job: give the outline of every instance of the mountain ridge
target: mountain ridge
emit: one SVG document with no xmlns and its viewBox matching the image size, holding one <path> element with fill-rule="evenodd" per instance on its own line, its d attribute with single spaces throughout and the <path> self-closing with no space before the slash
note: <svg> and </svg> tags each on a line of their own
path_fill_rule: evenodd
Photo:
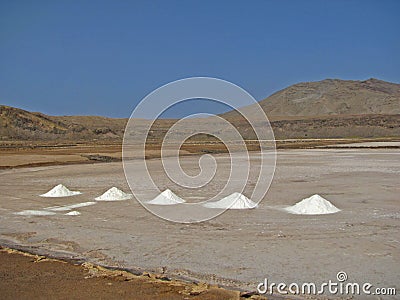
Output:
<svg viewBox="0 0 400 300">
<path fill-rule="evenodd" d="M 259 104 L 271 119 L 282 117 L 305 117 L 318 116 L 341 115 L 352 115 L 385 114 L 393 115 L 400 114 L 400 84 L 388 82 L 373 78 L 361 81 L 355 80 L 325 79 L 320 81 L 308 82 L 301 82 L 290 86 L 274 93 L 268 97 L 260 101 Z M 252 110 L 259 109 L 255 104 L 241 109 L 241 111 L 251 114 Z M 232 118 L 236 113 L 232 111 L 221 115 Z"/>
<path fill-rule="evenodd" d="M 301 82 L 276 92 L 259 103 L 269 118 L 277 138 L 305 138 L 360 137 L 375 137 L 400 136 L 400 84 L 392 83 L 373 78 L 364 81 L 333 79 L 326 79 L 314 82 Z M 128 119 L 120 118 L 110 118 L 98 116 L 49 116 L 39 112 L 30 112 L 25 110 L 4 105 L 0 105 L 0 140 L 121 140 Z M 236 110 L 219 115 L 238 126 L 244 127 L 240 115 Z M 170 119 L 159 120 L 155 136 L 159 137 L 175 121 Z M 258 105 L 252 105 L 238 110 L 250 115 L 253 109 L 259 109 Z"/>
</svg>

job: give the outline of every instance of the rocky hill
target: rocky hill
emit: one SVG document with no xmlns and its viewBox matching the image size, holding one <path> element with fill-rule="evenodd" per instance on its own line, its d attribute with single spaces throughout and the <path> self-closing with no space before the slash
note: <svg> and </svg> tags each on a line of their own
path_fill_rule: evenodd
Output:
<svg viewBox="0 0 400 300">
<path fill-rule="evenodd" d="M 393 115 L 400 114 L 400 84 L 392 83 L 372 78 L 364 81 L 357 81 L 333 79 L 328 79 L 316 82 L 308 82 L 296 84 L 277 92 L 265 99 L 259 102 L 260 105 L 267 114 L 272 120 L 281 119 L 304 118 L 302 117 L 357 115 Z M 248 110 L 256 109 L 255 107 L 251 106 L 243 109 Z"/>
<path fill-rule="evenodd" d="M 365 81 L 350 81 L 329 79 L 318 82 L 302 83 L 296 84 L 276 93 L 264 100 L 259 103 L 266 112 L 272 116 L 311 116 L 334 115 L 355 115 L 378 114 L 400 114 L 400 84 L 395 84 L 371 78 Z"/>
<path fill-rule="evenodd" d="M 322 81 L 296 84 L 277 92 L 259 103 L 270 119 L 276 138 L 280 139 L 291 138 L 341 138 L 400 137 L 400 84 L 391 83 L 375 79 L 371 79 L 363 81 L 350 81 L 334 79 L 327 79 Z M 121 141 L 124 131 L 127 119 L 116 119 L 94 116 L 50 116 L 7 106 L 0 106 L 0 140 L 37 140 L 50 141 L 54 140 L 73 141 L 104 140 Z M 246 124 L 237 112 L 232 111 L 221 115 L 240 128 L 245 137 L 251 139 L 251 131 L 246 128 Z M 161 120 L 153 127 L 152 137 L 156 139 L 162 136 L 174 122 L 174 120 Z M 242 109 L 250 112 L 258 108 L 253 105 Z"/>
<path fill-rule="evenodd" d="M 259 102 L 261 108 L 265 111 L 271 122 L 276 138 L 280 139 L 291 138 L 365 138 L 388 137 L 400 137 L 400 84 L 392 83 L 372 78 L 364 81 L 359 81 L 332 79 L 328 79 L 316 82 L 308 82 L 296 84 L 279 91 Z M 237 112 L 232 111 L 221 115 L 233 123 L 240 123 L 244 121 Z M 254 105 L 240 109 L 250 115 L 253 111 L 260 108 Z"/>
<path fill-rule="evenodd" d="M 124 128 L 126 123 L 126 119 L 116 119 L 94 116 L 48 116 L 41 113 L 27 111 L 17 108 L 6 106 L 0 106 L 0 140 L 85 140 L 89 139 L 92 140 L 99 139 L 103 140 L 114 139 L 120 139 L 123 135 Z"/>
</svg>

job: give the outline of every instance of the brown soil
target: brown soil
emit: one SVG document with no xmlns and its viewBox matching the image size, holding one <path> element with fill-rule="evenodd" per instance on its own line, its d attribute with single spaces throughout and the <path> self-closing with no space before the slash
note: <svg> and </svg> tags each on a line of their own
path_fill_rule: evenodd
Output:
<svg viewBox="0 0 400 300">
<path fill-rule="evenodd" d="M 119 271 L 111 270 L 85 263 L 81 265 L 76 265 L 66 262 L 29 254 L 5 248 L 0 248 L 0 283 L 1 299 L 133 299 L 243 299 L 239 291 L 226 290 L 215 286 L 211 286 L 204 283 L 190 283 L 171 280 L 151 274 L 134 275 L 125 271 Z M 254 294 L 251 299 L 264 299 Z"/>
<path fill-rule="evenodd" d="M 5 169 L 27 167 L 34 167 L 55 165 L 88 164 L 103 162 L 113 162 L 122 160 L 122 146 L 120 142 L 108 143 L 82 143 L 64 142 L 62 143 L 22 141 L 4 141 L 0 143 L 0 170 Z M 400 141 L 400 138 L 377 138 L 373 139 L 298 139 L 276 140 L 276 149 L 308 149 L 322 147 L 330 147 L 334 148 L 336 144 L 346 144 L 364 142 L 387 142 Z M 213 153 L 223 153 L 228 152 L 224 144 L 216 142 L 199 141 L 184 143 L 181 148 L 180 155 L 187 155 Z M 146 145 L 146 159 L 156 158 L 160 158 L 160 153 L 161 144 L 156 143 Z M 258 151 L 259 147 L 258 142 L 254 141 L 246 141 L 248 151 Z"/>
</svg>

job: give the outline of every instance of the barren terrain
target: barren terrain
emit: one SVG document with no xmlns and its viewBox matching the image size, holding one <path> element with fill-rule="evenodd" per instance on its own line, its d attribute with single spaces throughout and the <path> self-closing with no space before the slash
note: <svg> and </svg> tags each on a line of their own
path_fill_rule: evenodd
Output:
<svg viewBox="0 0 400 300">
<path fill-rule="evenodd" d="M 330 138 L 391 138 L 400 136 L 400 85 L 375 79 L 371 79 L 364 81 L 353 81 L 327 79 L 319 82 L 309 82 L 296 84 L 281 90 L 258 103 L 268 116 L 277 139 Z M 42 113 L 30 112 L 20 109 L 7 106 L 0 106 L 0 141 L 51 141 L 97 143 L 121 143 L 127 121 L 127 119 L 116 119 L 94 116 L 48 116 Z M 233 124 L 242 134 L 245 139 L 254 139 L 248 123 L 244 121 L 237 111 L 232 111 L 219 115 Z M 154 127 L 150 137 L 156 140 L 160 140 L 166 132 L 177 120 L 173 119 L 160 119 Z M 253 105 L 239 109 L 249 114 L 260 107 Z M 135 129 L 139 131 L 150 121 L 142 120 Z M 213 120 L 208 118 L 203 121 L 212 126 Z"/>
<path fill-rule="evenodd" d="M 268 194 L 257 209 L 244 211 L 228 211 L 218 218 L 199 224 L 177 224 L 161 220 L 148 212 L 136 200 L 100 203 L 79 209 L 81 216 L 66 216 L 62 214 L 51 216 L 18 216 L 13 213 L 20 211 L 90 201 L 111 186 L 117 186 L 129 192 L 120 162 L 79 165 L 53 166 L 14 169 L 0 171 L 1 183 L 0 237 L 3 245 L 23 247 L 42 254 L 50 253 L 64 257 L 85 259 L 94 263 L 116 267 L 125 267 L 135 270 L 162 273 L 171 278 L 195 279 L 246 290 L 254 291 L 257 284 L 266 277 L 273 282 L 301 282 L 305 280 L 319 282 L 335 278 L 337 272 L 344 271 L 356 282 L 369 282 L 375 286 L 399 288 L 398 263 L 400 258 L 398 234 L 399 227 L 398 178 L 400 169 L 398 149 L 316 149 L 312 150 L 282 150 L 278 152 L 278 163 L 275 176 Z M 315 193 L 320 194 L 343 211 L 333 215 L 308 216 L 290 215 L 280 209 Z M 67 198 L 42 198 L 37 196 L 59 183 L 63 183 L 72 189 L 82 191 L 83 195 Z M 176 193 L 189 199 L 196 199 L 196 193 L 174 188 Z M 184 165 L 197 165 L 197 156 L 184 156 Z M 158 164 L 158 159 L 149 160 L 150 167 Z M 216 156 L 223 161 L 223 153 Z M 156 195 L 148 194 L 149 200 Z M 147 195 L 144 186 L 141 192 Z M 214 187 L 218 189 L 218 180 Z"/>
<path fill-rule="evenodd" d="M 91 201 L 113 185 L 129 193 L 122 165 L 122 141 L 127 120 L 90 116 L 50 116 L 7 106 L 0 106 L 0 245 L 75 262 L 88 262 L 117 269 L 128 269 L 135 274 L 152 273 L 167 279 L 177 279 L 177 286 L 140 278 L 129 280 L 131 286 L 113 275 L 85 280 L 88 270 L 54 261 L 33 263 L 32 257 L 0 252 L 3 298 L 27 298 L 38 295 L 39 286 L 46 297 L 57 297 L 53 290 L 63 285 L 90 297 L 114 295 L 117 289 L 121 298 L 132 294 L 145 299 L 157 295 L 174 299 L 196 299 L 197 293 L 191 294 L 186 291 L 203 288 L 199 296 L 219 299 L 237 297 L 240 293 L 185 283 L 192 280 L 253 292 L 264 277 L 273 282 L 300 283 L 305 281 L 318 283 L 334 280 L 338 271 L 345 271 L 353 282 L 369 282 L 375 287 L 399 287 L 399 244 L 400 208 L 399 199 L 400 85 L 373 79 L 362 81 L 329 80 L 296 84 L 272 95 L 259 103 L 271 121 L 278 151 L 276 172 L 269 191 L 256 210 L 228 211 L 217 218 L 197 224 L 181 224 L 165 221 L 151 214 L 137 200 L 98 203 L 76 209 L 82 214 L 73 217 L 62 213 L 45 216 L 26 216 L 14 214 L 24 210 L 41 210 L 49 206 L 74 204 Z M 155 181 L 161 189 L 169 188 L 190 202 L 195 202 L 219 192 L 229 174 L 227 149 L 224 144 L 205 135 L 186 140 L 178 152 L 186 173 L 194 175 L 199 171 L 199 154 L 213 154 L 221 169 L 207 189 L 189 191 L 171 183 L 166 177 L 160 161 L 161 141 L 176 119 L 161 119 L 154 124 L 147 140 L 145 157 Z M 343 211 L 335 214 L 310 216 L 289 214 L 282 209 L 312 195 L 319 194 Z M 243 136 L 252 161 L 258 161 L 260 145 L 248 123 L 235 111 L 220 115 L 232 123 Z M 82 195 L 66 198 L 43 198 L 38 196 L 59 183 L 83 192 Z M 134 174 L 137 192 L 149 200 L 156 196 L 141 184 L 142 173 Z M 127 159 L 134 166 L 140 157 L 140 149 L 132 148 Z M 206 124 L 213 128 L 213 119 L 188 119 L 191 124 Z M 134 131 L 141 132 L 149 121 L 141 119 Z M 246 187 L 253 187 L 257 182 L 250 176 Z M 165 158 L 169 160 L 173 150 L 166 147 Z M 68 275 L 68 280 L 57 277 L 60 272 Z M 38 276 L 50 284 L 46 287 Z M 66 289 L 58 296 L 64 299 Z M 251 111 L 255 106 L 242 108 Z M 227 129 L 217 127 L 222 133 Z"/>
<path fill-rule="evenodd" d="M 161 299 L 203 299 L 208 300 L 241 299 L 241 291 L 231 291 L 208 285 L 204 283 L 194 283 L 179 281 L 172 281 L 165 277 L 149 273 L 141 275 L 137 275 L 121 270 L 111 270 L 85 263 L 81 264 L 75 261 L 62 261 L 0 247 L 0 287 L 2 299 L 115 299 L 153 299 L 157 297 Z"/>
</svg>

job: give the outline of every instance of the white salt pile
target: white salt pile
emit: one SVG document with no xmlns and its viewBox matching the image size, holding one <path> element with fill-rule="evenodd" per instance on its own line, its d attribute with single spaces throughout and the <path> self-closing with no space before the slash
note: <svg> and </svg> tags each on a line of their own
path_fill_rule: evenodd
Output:
<svg viewBox="0 0 400 300">
<path fill-rule="evenodd" d="M 148 204 L 165 205 L 172 205 L 186 202 L 186 201 L 182 199 L 172 192 L 171 190 L 167 189 L 166 190 L 162 192 L 162 193 L 152 200 L 147 202 Z"/>
<path fill-rule="evenodd" d="M 80 215 L 81 213 L 77 211 L 71 211 L 69 212 L 64 214 L 64 215 L 73 216 Z"/>
<path fill-rule="evenodd" d="M 68 188 L 61 184 L 59 184 L 49 191 L 46 193 L 39 196 L 44 197 L 67 197 L 81 194 L 81 192 L 77 191 L 70 191 Z"/>
<path fill-rule="evenodd" d="M 318 215 L 325 214 L 330 214 L 335 213 L 341 211 L 333 205 L 327 200 L 317 194 L 312 196 L 303 200 L 292 206 L 285 208 L 286 211 L 293 214 Z"/>
<path fill-rule="evenodd" d="M 47 211 L 35 210 L 24 210 L 24 211 L 13 213 L 17 215 L 32 216 L 41 216 L 54 215 L 57 213 Z"/>
<path fill-rule="evenodd" d="M 103 194 L 100 196 L 95 198 L 95 200 L 100 201 L 116 201 L 127 200 L 132 198 L 132 194 L 129 194 L 122 191 L 115 187 L 112 187 Z"/>
<path fill-rule="evenodd" d="M 66 211 L 71 210 L 77 208 L 84 207 L 96 204 L 96 202 L 81 202 L 83 203 L 79 203 L 70 205 L 58 206 L 48 207 L 44 208 L 45 210 L 56 211 Z"/>
<path fill-rule="evenodd" d="M 242 194 L 236 192 L 218 201 L 206 203 L 202 206 L 210 208 L 229 209 L 252 209 L 256 207 L 257 207 L 257 203 L 254 202 Z"/>
</svg>

